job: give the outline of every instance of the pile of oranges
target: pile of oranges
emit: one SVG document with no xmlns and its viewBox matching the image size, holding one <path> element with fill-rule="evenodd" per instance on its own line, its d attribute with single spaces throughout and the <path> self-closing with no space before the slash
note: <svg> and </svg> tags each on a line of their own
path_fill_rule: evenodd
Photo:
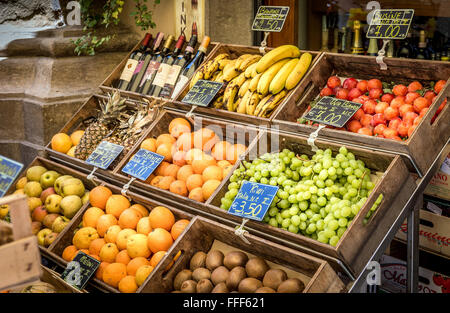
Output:
<svg viewBox="0 0 450 313">
<path fill-rule="evenodd" d="M 126 197 L 118 194 L 113 194 L 109 188 L 102 186 L 98 186 L 91 190 L 89 197 L 91 207 L 84 212 L 82 223 L 83 227 L 76 232 L 72 240 L 73 244 L 65 248 L 61 257 L 68 262 L 72 260 L 80 250 L 85 253 L 102 262 L 96 272 L 95 277 L 124 293 L 133 293 L 141 286 L 149 275 L 189 223 L 189 220 L 183 219 L 176 220 L 174 215 L 168 208 L 160 206 L 153 208 L 150 212 L 143 205 L 137 204 L 132 205 Z"/>
<path fill-rule="evenodd" d="M 190 124 L 185 118 L 175 118 L 170 122 L 168 132 L 160 135 L 156 138 L 147 138 L 141 144 L 140 148 L 148 150 L 164 156 L 164 160 L 146 182 L 153 186 L 181 195 L 200 202 L 205 202 L 213 193 L 235 164 L 241 154 L 245 153 L 247 146 L 240 144 L 232 144 L 226 141 L 221 141 L 214 131 L 208 128 L 202 128 L 193 132 Z"/>
</svg>

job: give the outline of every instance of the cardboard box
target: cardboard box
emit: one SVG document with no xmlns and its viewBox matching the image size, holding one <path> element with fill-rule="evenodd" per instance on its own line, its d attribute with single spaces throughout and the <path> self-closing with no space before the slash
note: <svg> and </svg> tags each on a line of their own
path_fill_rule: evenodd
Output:
<svg viewBox="0 0 450 313">
<path fill-rule="evenodd" d="M 447 146 L 444 152 L 447 156 L 437 173 L 433 177 L 423 193 L 446 200 L 450 200 L 450 145 Z"/>
<path fill-rule="evenodd" d="M 389 256 L 383 255 L 380 261 L 381 273 L 381 288 L 393 293 L 406 293 L 406 284 L 407 276 L 406 272 L 407 266 L 405 261 Z M 419 266 L 419 274 L 418 293 L 450 293 L 450 277 L 432 271 Z"/>
</svg>

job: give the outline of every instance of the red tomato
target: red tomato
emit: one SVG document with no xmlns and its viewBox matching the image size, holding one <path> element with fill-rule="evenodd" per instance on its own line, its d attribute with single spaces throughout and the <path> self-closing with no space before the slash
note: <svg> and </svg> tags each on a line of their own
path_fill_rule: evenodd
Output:
<svg viewBox="0 0 450 313">
<path fill-rule="evenodd" d="M 386 102 L 380 102 L 376 105 L 375 109 L 375 113 L 384 113 L 385 109 L 389 107 L 389 104 Z"/>
<path fill-rule="evenodd" d="M 380 124 L 386 124 L 386 120 L 383 113 L 378 113 L 374 115 L 371 124 L 374 128 L 375 127 Z"/>
<path fill-rule="evenodd" d="M 367 92 L 368 88 L 368 82 L 366 80 L 362 80 L 357 83 L 357 88 L 363 93 Z"/>
<path fill-rule="evenodd" d="M 365 101 L 362 107 L 362 108 L 366 114 L 375 114 L 375 108 L 377 103 L 373 100 L 371 99 L 366 101 Z"/>
<path fill-rule="evenodd" d="M 350 77 L 352 78 L 349 78 L 345 79 L 343 83 L 343 87 L 348 90 L 350 90 L 357 87 L 358 81 L 354 78 Z"/>
<path fill-rule="evenodd" d="M 360 128 L 357 133 L 369 136 L 373 136 L 373 132 L 372 131 L 370 128 L 362 127 L 364 128 Z"/>
<path fill-rule="evenodd" d="M 348 96 L 348 100 L 353 101 L 353 99 L 360 97 L 362 95 L 361 91 L 357 88 L 353 88 L 349 91 Z"/>
<path fill-rule="evenodd" d="M 387 127 L 385 124 L 380 124 L 378 125 L 374 128 L 374 129 L 373 133 L 378 136 L 382 136 L 384 131 Z"/>
<path fill-rule="evenodd" d="M 369 97 L 373 99 L 379 99 L 381 96 L 383 92 L 382 89 L 377 88 L 374 88 L 370 89 L 369 93 Z"/>
<path fill-rule="evenodd" d="M 372 79 L 368 81 L 368 90 L 370 91 L 372 89 L 379 88 L 377 89 L 382 89 L 382 82 L 378 79 Z"/>
<path fill-rule="evenodd" d="M 347 100 L 348 94 L 348 90 L 344 88 L 337 88 L 336 94 L 336 98 L 340 99 Z"/>
<path fill-rule="evenodd" d="M 402 121 L 399 117 L 395 118 L 389 122 L 388 127 L 388 128 L 393 129 L 396 131 L 397 131 L 399 125 Z M 384 135 L 385 137 L 387 136 L 385 135 Z"/>
<path fill-rule="evenodd" d="M 408 90 L 409 89 L 405 86 L 401 84 L 394 86 L 393 91 L 394 95 L 399 96 L 405 96 L 407 94 Z"/>
<path fill-rule="evenodd" d="M 329 87 L 325 87 L 320 91 L 320 95 L 321 97 L 325 96 L 329 96 L 333 95 L 333 90 Z"/>
<path fill-rule="evenodd" d="M 356 133 L 362 126 L 360 122 L 356 120 L 351 120 L 353 121 L 348 122 L 346 126 L 349 131 Z"/>
<path fill-rule="evenodd" d="M 414 100 L 420 97 L 420 94 L 416 92 L 409 92 L 405 97 L 405 103 L 407 104 L 411 104 L 415 101 Z"/>
<path fill-rule="evenodd" d="M 389 105 L 394 98 L 395 98 L 393 94 L 389 93 L 386 93 L 382 95 L 381 100 L 382 101 L 388 103 Z"/>
<path fill-rule="evenodd" d="M 327 86 L 333 89 L 334 88 L 339 87 L 341 84 L 341 80 L 336 76 L 331 76 L 327 81 Z"/>
</svg>

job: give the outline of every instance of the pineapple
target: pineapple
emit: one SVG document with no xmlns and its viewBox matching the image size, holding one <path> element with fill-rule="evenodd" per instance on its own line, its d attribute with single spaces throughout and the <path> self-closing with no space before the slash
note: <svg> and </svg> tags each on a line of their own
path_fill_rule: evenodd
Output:
<svg viewBox="0 0 450 313">
<path fill-rule="evenodd" d="M 100 101 L 101 112 L 99 114 L 97 120 L 90 124 L 86 129 L 79 143 L 76 147 L 74 154 L 76 158 L 86 160 L 88 157 L 108 134 L 112 131 L 122 110 L 124 110 L 126 106 L 124 103 L 126 99 L 121 99 L 120 93 L 117 89 L 112 95 L 108 94 L 108 101 Z"/>
</svg>

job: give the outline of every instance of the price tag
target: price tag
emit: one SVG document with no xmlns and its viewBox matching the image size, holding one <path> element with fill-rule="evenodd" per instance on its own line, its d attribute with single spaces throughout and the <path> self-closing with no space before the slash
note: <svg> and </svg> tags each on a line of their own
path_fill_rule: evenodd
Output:
<svg viewBox="0 0 450 313">
<path fill-rule="evenodd" d="M 405 39 L 408 33 L 414 14 L 414 9 L 378 9 L 374 11 L 366 36 L 367 38 L 386 39 Z"/>
<path fill-rule="evenodd" d="M 4 157 L 0 155 L 0 197 L 3 197 L 11 185 L 17 177 L 24 165 L 8 158 Z"/>
<path fill-rule="evenodd" d="M 290 8 L 287 6 L 260 6 L 253 22 L 252 27 L 252 31 L 277 32 L 281 32 L 283 27 Z"/>
<path fill-rule="evenodd" d="M 314 121 L 318 123 L 334 126 L 339 128 L 344 126 L 347 122 L 358 110 L 363 104 L 335 98 L 331 97 L 322 97 L 311 109 L 303 118 Z"/>
<path fill-rule="evenodd" d="M 86 163 L 102 169 L 106 170 L 109 166 L 117 157 L 122 152 L 124 148 L 123 146 L 112 143 L 106 141 L 102 141 L 97 147 L 94 152 L 90 155 L 86 161 Z"/>
<path fill-rule="evenodd" d="M 204 80 L 198 80 L 195 84 L 189 91 L 186 95 L 182 100 L 182 102 L 197 106 L 207 107 L 211 102 L 223 86 L 223 83 Z"/>
<path fill-rule="evenodd" d="M 68 263 L 66 268 L 61 275 L 62 279 L 72 286 L 79 289 L 83 289 L 91 277 L 93 276 L 100 265 L 101 262 L 84 253 L 80 251 L 71 262 Z"/>
<path fill-rule="evenodd" d="M 121 171 L 125 173 L 144 181 L 148 178 L 151 174 L 160 164 L 164 160 L 164 156 L 160 155 L 144 149 L 140 149 L 130 160 Z"/>
<path fill-rule="evenodd" d="M 246 181 L 244 181 L 229 210 L 228 213 L 250 219 L 261 221 L 264 217 L 278 191 L 279 187 Z"/>
</svg>

